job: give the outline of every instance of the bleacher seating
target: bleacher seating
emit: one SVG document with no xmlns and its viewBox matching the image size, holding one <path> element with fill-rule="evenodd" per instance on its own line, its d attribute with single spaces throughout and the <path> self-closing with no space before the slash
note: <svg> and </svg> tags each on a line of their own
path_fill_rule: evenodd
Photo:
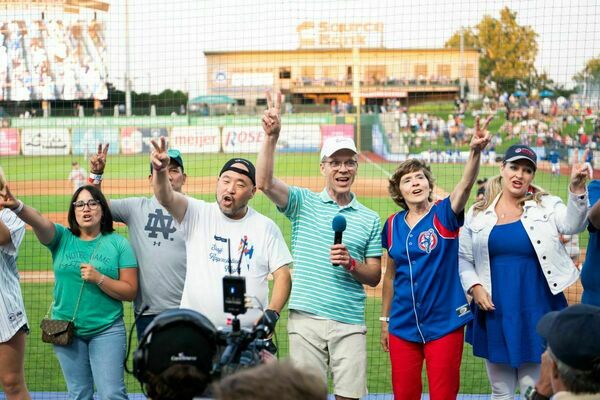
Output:
<svg viewBox="0 0 600 400">
<path fill-rule="evenodd" d="M 106 99 L 107 95 L 106 81 L 107 77 L 107 68 L 104 60 L 106 49 L 102 23 L 96 21 L 88 22 L 75 22 L 66 24 L 59 20 L 36 20 L 32 21 L 8 21 L 0 24 L 0 100 L 24 101 L 35 100 L 42 100 Z"/>
</svg>

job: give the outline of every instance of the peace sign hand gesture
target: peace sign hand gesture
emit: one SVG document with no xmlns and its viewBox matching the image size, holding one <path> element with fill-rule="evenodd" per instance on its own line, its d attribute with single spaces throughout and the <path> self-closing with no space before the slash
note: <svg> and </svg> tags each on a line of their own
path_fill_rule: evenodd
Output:
<svg viewBox="0 0 600 400">
<path fill-rule="evenodd" d="M 589 172 L 588 167 L 585 163 L 586 158 L 587 159 L 590 149 L 586 148 L 583 155 L 583 162 L 579 163 L 578 158 L 578 151 L 576 148 L 573 154 L 573 164 L 571 174 L 570 185 L 570 191 L 576 194 L 580 194 L 585 193 L 585 185 L 586 181 L 589 176 Z"/>
<path fill-rule="evenodd" d="M 7 184 L 5 184 L 0 192 L 0 210 L 4 208 L 11 209 L 9 210 L 14 210 L 19 207 L 19 202 L 11 192 Z"/>
<path fill-rule="evenodd" d="M 166 137 L 161 136 L 158 143 L 155 138 L 150 141 L 154 149 L 151 153 L 151 157 L 150 158 L 153 169 L 158 172 L 166 170 L 168 166 L 170 161 L 170 157 L 168 155 L 167 150 Z"/>
<path fill-rule="evenodd" d="M 491 139 L 489 132 L 487 129 L 491 121 L 494 117 L 494 115 L 489 115 L 484 121 L 482 126 L 480 123 L 480 118 L 478 115 L 475 120 L 475 130 L 470 144 L 470 148 L 475 151 L 480 152 L 487 146 Z"/>
<path fill-rule="evenodd" d="M 104 171 L 106 164 L 107 155 L 109 147 L 109 142 L 104 146 L 100 143 L 98 147 L 97 153 L 92 155 L 90 159 L 90 171 L 95 174 L 102 175 Z"/>
<path fill-rule="evenodd" d="M 275 137 L 279 135 L 281 128 L 281 105 L 283 98 L 283 96 L 278 90 L 275 94 L 274 102 L 270 91 L 267 91 L 266 94 L 268 107 L 265 111 L 262 119 L 262 123 L 263 129 L 265 133 L 268 137 Z"/>
</svg>

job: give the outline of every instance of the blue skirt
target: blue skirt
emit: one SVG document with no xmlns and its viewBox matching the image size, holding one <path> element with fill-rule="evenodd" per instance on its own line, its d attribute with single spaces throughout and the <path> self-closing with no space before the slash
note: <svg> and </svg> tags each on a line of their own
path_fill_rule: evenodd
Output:
<svg viewBox="0 0 600 400">
<path fill-rule="evenodd" d="M 494 363 L 508 364 L 515 369 L 525 363 L 540 363 L 545 346 L 543 339 L 536 333 L 536 326 L 540 318 L 548 312 L 562 309 L 568 306 L 564 294 L 553 295 L 543 274 L 534 249 L 521 222 L 517 221 L 509 224 L 495 226 L 490 234 L 488 242 L 491 268 L 492 292 L 492 300 L 496 309 L 490 312 L 482 311 L 473 303 L 474 318 L 467 326 L 466 341 L 473 346 L 474 355 L 484 358 Z"/>
</svg>

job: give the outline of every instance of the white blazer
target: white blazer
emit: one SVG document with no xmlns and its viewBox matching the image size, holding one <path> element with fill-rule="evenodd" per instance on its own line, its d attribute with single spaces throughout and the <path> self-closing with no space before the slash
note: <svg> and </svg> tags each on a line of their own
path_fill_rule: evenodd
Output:
<svg viewBox="0 0 600 400">
<path fill-rule="evenodd" d="M 524 203 L 524 211 L 520 219 L 534 248 L 547 283 L 552 293 L 557 294 L 564 290 L 578 279 L 579 272 L 559 239 L 559 234 L 574 234 L 582 231 L 586 228 L 589 204 L 587 192 L 581 195 L 577 195 L 569 192 L 568 202 L 566 206 L 559 197 L 550 195 L 543 196 L 540 206 L 533 199 Z M 467 292 L 473 285 L 480 284 L 492 295 L 490 263 L 488 243 L 489 236 L 498 219 L 495 210 L 495 206 L 499 199 L 499 194 L 487 209 L 479 212 L 475 216 L 473 206 L 467 213 L 464 225 L 460 230 L 459 243 L 459 271 L 463 289 Z"/>
</svg>

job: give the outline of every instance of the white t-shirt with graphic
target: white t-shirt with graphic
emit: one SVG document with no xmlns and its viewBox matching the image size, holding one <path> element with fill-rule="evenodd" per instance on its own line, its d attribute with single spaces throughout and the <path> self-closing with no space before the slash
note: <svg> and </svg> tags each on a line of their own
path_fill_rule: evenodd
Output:
<svg viewBox="0 0 600 400">
<path fill-rule="evenodd" d="M 229 264 L 234 275 L 238 275 L 238 264 L 240 274 L 246 278 L 246 296 L 252 296 L 252 306 L 267 308 L 268 302 L 268 274 L 292 262 L 292 257 L 277 225 L 270 219 L 249 207 L 246 215 L 240 220 L 230 219 L 221 212 L 217 203 L 210 203 L 200 200 L 188 198 L 188 208 L 179 228 L 186 242 L 186 248 L 188 265 L 181 303 L 181 307 L 195 310 L 207 316 L 216 327 L 224 328 L 229 325 L 232 315 L 223 312 L 223 277 L 229 274 Z M 250 329 L 261 314 L 260 308 L 252 308 L 239 317 L 242 327 Z"/>
</svg>

